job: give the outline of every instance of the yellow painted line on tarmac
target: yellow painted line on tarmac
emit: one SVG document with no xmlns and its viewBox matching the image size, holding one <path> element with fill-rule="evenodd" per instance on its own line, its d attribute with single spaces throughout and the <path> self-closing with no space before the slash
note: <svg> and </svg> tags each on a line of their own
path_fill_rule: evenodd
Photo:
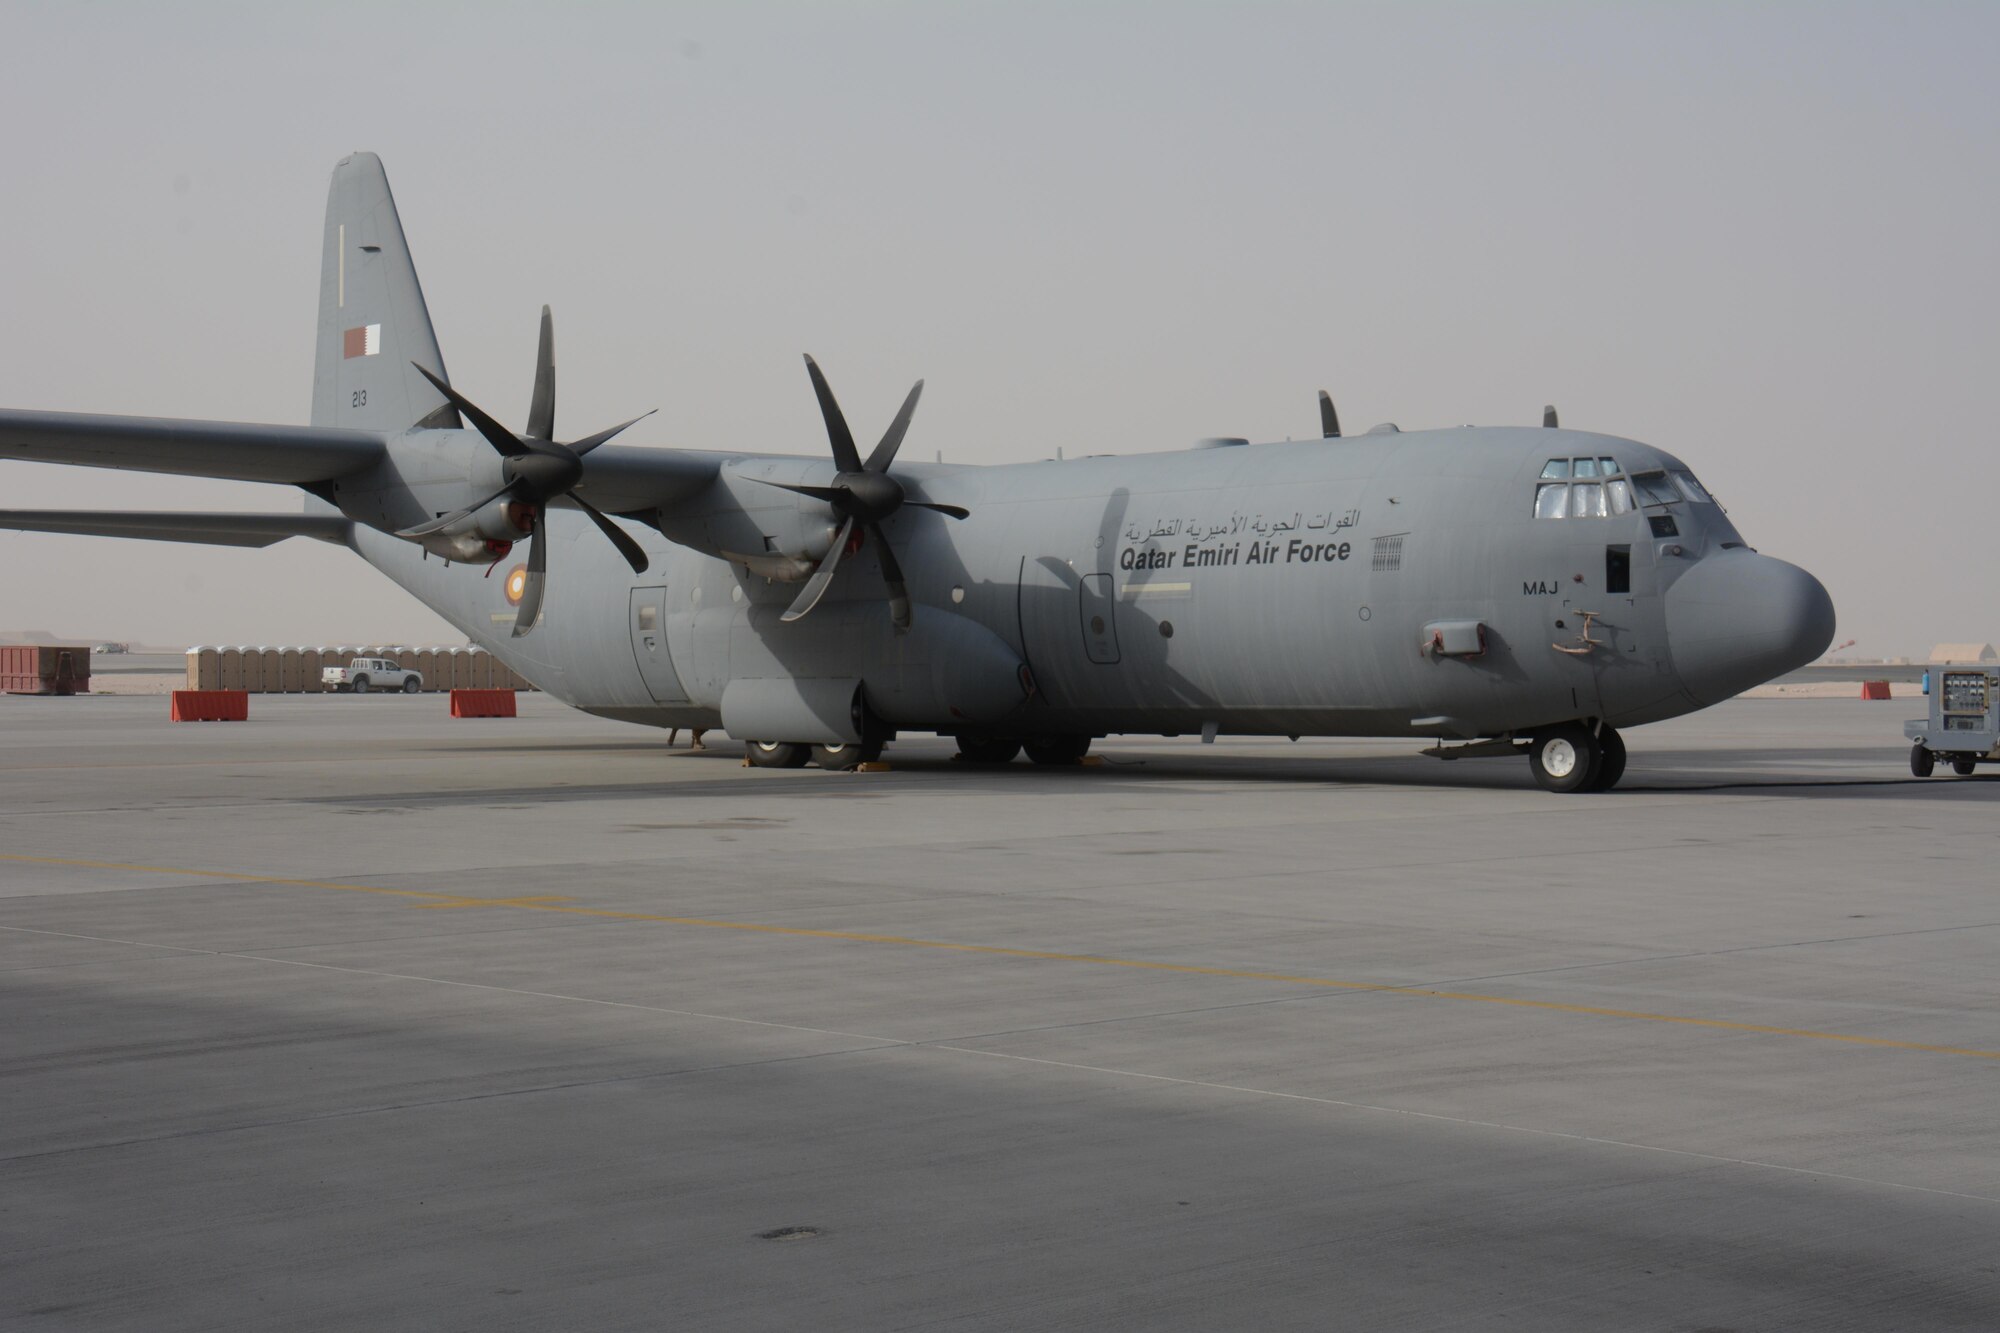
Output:
<svg viewBox="0 0 2000 1333">
<path fill-rule="evenodd" d="M 976 955 L 1079 964 L 1455 1001 L 1763 1035 L 1782 1036 L 1877 1048 L 1960 1056 L 2000 1061 L 2000 1051 L 1626 1009 L 1283 973 L 925 939 L 914 937 L 677 916 L 582 906 L 560 897 L 481 898 L 464 895 L 238 873 L 96 861 L 0 854 L 0 862 L 158 874 L 380 895 L 419 900 L 415 907 L 490 907 L 761 934 L 929 949 Z"/>
</svg>

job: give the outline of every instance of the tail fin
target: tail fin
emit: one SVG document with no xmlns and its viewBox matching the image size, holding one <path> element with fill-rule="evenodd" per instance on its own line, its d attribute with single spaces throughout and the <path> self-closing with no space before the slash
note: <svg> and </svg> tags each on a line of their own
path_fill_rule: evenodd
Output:
<svg viewBox="0 0 2000 1333">
<path fill-rule="evenodd" d="M 398 432 L 411 426 L 456 427 L 461 424 L 455 409 L 411 367 L 414 360 L 445 378 L 445 369 L 381 160 L 373 153 L 357 152 L 341 160 L 333 171 L 326 215 L 313 404 L 310 424 Z"/>
</svg>

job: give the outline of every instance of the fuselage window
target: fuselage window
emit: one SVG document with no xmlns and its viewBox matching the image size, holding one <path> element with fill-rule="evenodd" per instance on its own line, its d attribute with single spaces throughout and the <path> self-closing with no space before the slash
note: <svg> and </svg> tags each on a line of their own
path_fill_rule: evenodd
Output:
<svg viewBox="0 0 2000 1333">
<path fill-rule="evenodd" d="M 1652 534 L 1656 538 L 1674 537 L 1678 535 L 1677 526 L 1672 514 L 1659 514 L 1649 516 L 1649 522 Z"/>
<path fill-rule="evenodd" d="M 1538 519 L 1559 519 L 1565 517 L 1568 487 L 1565 483 L 1545 484 L 1538 486 L 1535 503 L 1535 514 Z"/>
<path fill-rule="evenodd" d="M 1676 503 L 1683 497 L 1672 485 L 1664 472 L 1637 473 L 1631 478 L 1641 505 L 1646 506 Z"/>
<path fill-rule="evenodd" d="M 1546 464 L 1541 476 L 1542 480 L 1559 480 L 1566 479 L 1569 475 L 1569 459 L 1550 459 Z"/>
<path fill-rule="evenodd" d="M 1672 476 L 1689 500 L 1700 503 L 1711 503 L 1712 498 L 1691 473 L 1684 471 L 1675 471 Z"/>
<path fill-rule="evenodd" d="M 1607 516 L 1607 512 L 1603 485 L 1592 482 L 1573 485 L 1573 500 L 1571 511 L 1574 516 L 1581 518 L 1602 518 Z"/>
</svg>

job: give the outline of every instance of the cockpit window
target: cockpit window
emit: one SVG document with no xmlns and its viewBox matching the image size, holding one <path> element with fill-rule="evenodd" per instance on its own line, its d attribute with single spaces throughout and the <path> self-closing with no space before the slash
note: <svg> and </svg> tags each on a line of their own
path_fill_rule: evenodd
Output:
<svg viewBox="0 0 2000 1333">
<path fill-rule="evenodd" d="M 1671 475 L 1689 500 L 1700 503 L 1712 503 L 1712 498 L 1693 475 L 1686 471 L 1676 471 Z"/>
<path fill-rule="evenodd" d="M 1658 471 L 1634 474 L 1631 479 L 1642 506 L 1677 503 L 1682 497 L 1669 481 L 1665 473 Z"/>
<path fill-rule="evenodd" d="M 1607 456 L 1548 459 L 1541 473 L 1535 497 L 1536 518 L 1593 517 L 1599 518 L 1630 513 L 1635 507 L 1631 480 L 1625 479 L 1616 460 Z M 1650 481 L 1660 492 L 1657 499 L 1646 499 L 1644 503 L 1668 503 L 1680 498 L 1663 472 L 1649 474 Z"/>
</svg>

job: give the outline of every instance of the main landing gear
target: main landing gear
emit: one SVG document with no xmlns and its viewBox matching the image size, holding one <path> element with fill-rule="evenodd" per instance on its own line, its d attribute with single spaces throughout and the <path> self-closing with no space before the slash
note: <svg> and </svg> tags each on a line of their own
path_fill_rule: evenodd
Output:
<svg viewBox="0 0 2000 1333">
<path fill-rule="evenodd" d="M 1615 729 L 1605 725 L 1590 726 L 1580 723 L 1566 723 L 1535 733 L 1528 748 L 1531 768 L 1537 783 L 1546 790 L 1557 792 L 1602 792 L 1616 785 L 1625 770 L 1627 756 L 1624 743 Z"/>
<path fill-rule="evenodd" d="M 960 762 L 989 766 L 1009 764 L 1024 751 L 1031 762 L 1040 765 L 1067 766 L 1080 764 L 1094 739 L 1087 735 L 1036 736 L 1027 738 L 961 733 L 956 737 Z"/>
</svg>

